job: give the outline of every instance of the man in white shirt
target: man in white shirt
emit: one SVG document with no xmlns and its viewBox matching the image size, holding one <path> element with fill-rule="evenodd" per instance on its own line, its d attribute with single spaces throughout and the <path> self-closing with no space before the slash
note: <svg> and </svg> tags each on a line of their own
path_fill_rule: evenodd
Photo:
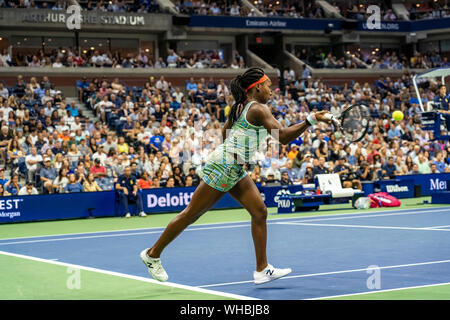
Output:
<svg viewBox="0 0 450 320">
<path fill-rule="evenodd" d="M 103 146 L 104 145 L 98 145 L 97 153 L 96 151 L 92 156 L 92 158 L 93 160 L 98 159 L 100 160 L 100 164 L 103 166 L 105 165 L 105 161 L 107 157 L 106 153 L 104 153 Z"/>
<path fill-rule="evenodd" d="M 81 130 L 82 126 L 81 122 L 79 117 L 75 117 L 75 120 L 70 126 L 71 131 Z"/>
<path fill-rule="evenodd" d="M 238 5 L 236 4 L 238 3 L 235 3 L 231 6 L 229 14 L 232 16 L 239 16 L 240 14 L 240 9 Z"/>
<path fill-rule="evenodd" d="M 183 102 L 182 101 L 183 96 L 184 98 L 184 93 L 180 91 L 179 87 L 177 87 L 176 86 L 175 91 L 172 95 L 173 98 L 179 103 Z"/>
<path fill-rule="evenodd" d="M 161 76 L 159 80 L 158 80 L 156 84 L 156 88 L 164 91 L 168 90 L 168 84 L 166 80 L 165 82 L 164 76 Z"/>
<path fill-rule="evenodd" d="M 24 186 L 19 190 L 18 195 L 22 196 L 27 195 L 37 195 L 39 194 L 37 190 L 33 185 L 33 182 L 29 181 L 30 182 L 27 182 L 25 186 Z"/>
<path fill-rule="evenodd" d="M 37 154 L 37 150 L 36 146 L 31 148 L 31 153 L 25 157 L 25 161 L 28 172 L 28 181 L 34 181 L 35 174 L 39 167 L 39 163 L 43 160 L 41 155 Z"/>
<path fill-rule="evenodd" d="M 54 110 L 52 107 L 52 104 L 49 100 L 46 104 L 44 111 L 45 116 L 47 117 L 51 117 L 52 114 Z"/>
</svg>

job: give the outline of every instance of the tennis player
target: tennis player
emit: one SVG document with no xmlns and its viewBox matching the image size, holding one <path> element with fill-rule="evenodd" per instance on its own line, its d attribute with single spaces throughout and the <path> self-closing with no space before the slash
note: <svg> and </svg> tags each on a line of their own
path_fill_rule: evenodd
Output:
<svg viewBox="0 0 450 320">
<path fill-rule="evenodd" d="M 291 268 L 281 269 L 269 265 L 266 254 L 267 228 L 266 229 L 267 209 L 261 195 L 252 179 L 243 168 L 243 164 L 251 159 L 269 132 L 273 136 L 277 136 L 280 143 L 287 144 L 299 137 L 307 128 L 319 121 L 329 123 L 329 119 L 325 117 L 326 111 L 319 112 L 309 115 L 306 121 L 284 128 L 271 113 L 271 109 L 265 104 L 271 97 L 271 81 L 261 68 L 251 68 L 231 81 L 230 89 L 235 100 L 222 131 L 224 142 L 211 153 L 207 162 L 202 171 L 202 180 L 196 189 L 187 207 L 170 222 L 160 237 L 153 246 L 142 251 L 140 255 L 150 274 L 155 279 L 161 281 L 168 281 L 168 276 L 161 263 L 160 256 L 166 246 L 170 243 L 188 226 L 193 223 L 213 206 L 227 192 L 241 204 L 251 215 L 251 229 L 256 258 L 256 271 L 254 271 L 254 284 L 260 284 L 274 280 L 285 276 L 291 272 Z"/>
</svg>

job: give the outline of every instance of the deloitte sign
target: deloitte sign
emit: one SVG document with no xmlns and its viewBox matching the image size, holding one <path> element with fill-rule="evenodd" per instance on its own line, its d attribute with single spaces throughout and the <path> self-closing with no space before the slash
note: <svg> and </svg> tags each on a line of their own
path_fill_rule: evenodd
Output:
<svg viewBox="0 0 450 320">
<path fill-rule="evenodd" d="M 176 194 L 169 192 L 165 189 L 165 194 L 148 194 L 146 198 L 147 200 L 147 208 L 152 209 L 169 208 L 175 210 L 179 210 L 181 206 L 183 208 L 190 202 L 193 192 L 179 192 Z"/>
</svg>

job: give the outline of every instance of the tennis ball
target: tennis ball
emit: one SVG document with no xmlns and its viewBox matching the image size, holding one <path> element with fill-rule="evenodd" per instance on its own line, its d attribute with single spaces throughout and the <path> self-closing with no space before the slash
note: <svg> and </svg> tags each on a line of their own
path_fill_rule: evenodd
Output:
<svg viewBox="0 0 450 320">
<path fill-rule="evenodd" d="M 225 117 L 226 115 L 227 117 L 230 112 L 231 108 L 229 105 L 228 105 L 227 105 L 224 110 Z"/>
<path fill-rule="evenodd" d="M 402 111 L 397 110 L 393 112 L 392 116 L 393 120 L 397 121 L 401 121 L 403 119 L 404 115 Z"/>
</svg>

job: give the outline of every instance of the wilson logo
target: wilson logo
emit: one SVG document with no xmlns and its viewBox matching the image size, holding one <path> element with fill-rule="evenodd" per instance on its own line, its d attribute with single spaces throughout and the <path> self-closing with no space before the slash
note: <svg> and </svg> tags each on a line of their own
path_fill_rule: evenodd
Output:
<svg viewBox="0 0 450 320">
<path fill-rule="evenodd" d="M 398 186 L 397 184 L 395 185 L 387 185 L 386 188 L 387 192 L 409 192 L 409 188 L 406 186 Z"/>
</svg>

